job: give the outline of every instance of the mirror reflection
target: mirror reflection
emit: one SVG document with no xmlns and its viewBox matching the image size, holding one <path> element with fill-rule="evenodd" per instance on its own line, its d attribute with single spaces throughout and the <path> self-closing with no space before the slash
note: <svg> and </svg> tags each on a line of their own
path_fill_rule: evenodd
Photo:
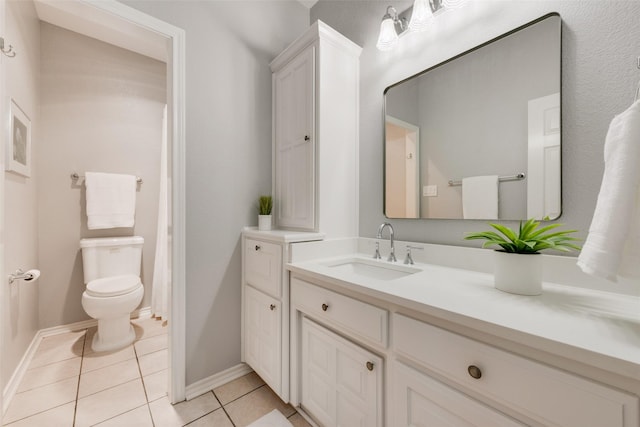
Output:
<svg viewBox="0 0 640 427">
<path fill-rule="evenodd" d="M 506 219 L 557 218 L 561 212 L 561 167 L 560 66 L 561 20 L 557 14 L 550 14 L 463 54 L 385 89 L 385 216 L 392 218 Z"/>
</svg>

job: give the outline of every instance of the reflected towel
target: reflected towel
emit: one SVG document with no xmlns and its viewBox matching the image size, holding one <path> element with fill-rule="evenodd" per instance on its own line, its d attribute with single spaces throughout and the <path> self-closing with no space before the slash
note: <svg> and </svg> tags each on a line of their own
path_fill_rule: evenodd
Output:
<svg viewBox="0 0 640 427">
<path fill-rule="evenodd" d="M 635 102 L 624 112 L 614 118 L 611 123 L 605 140 L 604 155 L 605 166 L 602 182 L 588 236 L 579 257 L 577 265 L 586 273 L 616 281 L 618 276 L 640 278 L 640 106 L 640 102 Z"/>
<path fill-rule="evenodd" d="M 85 176 L 86 196 L 86 207 L 89 229 L 100 229 L 122 227 L 134 227 L 137 178 L 131 175 L 86 172 Z"/>
<path fill-rule="evenodd" d="M 479 176 L 464 178 L 462 180 L 462 193 L 463 215 L 463 219 L 498 219 L 498 175 L 491 175 L 489 176 Z"/>
</svg>

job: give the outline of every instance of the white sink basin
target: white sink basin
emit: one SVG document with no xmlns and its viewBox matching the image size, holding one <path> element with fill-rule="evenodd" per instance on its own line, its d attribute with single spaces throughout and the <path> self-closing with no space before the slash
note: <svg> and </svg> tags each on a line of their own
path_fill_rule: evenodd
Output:
<svg viewBox="0 0 640 427">
<path fill-rule="evenodd" d="M 337 272 L 359 275 L 359 276 L 381 280 L 391 280 L 407 276 L 421 271 L 420 269 L 413 267 L 403 265 L 393 264 L 389 262 L 370 260 L 358 258 L 351 258 L 332 262 L 325 265 Z"/>
</svg>

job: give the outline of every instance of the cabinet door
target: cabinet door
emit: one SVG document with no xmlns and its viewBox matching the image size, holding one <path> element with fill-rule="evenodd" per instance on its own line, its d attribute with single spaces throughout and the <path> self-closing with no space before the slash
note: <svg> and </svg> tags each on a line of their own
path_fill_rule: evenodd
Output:
<svg viewBox="0 0 640 427">
<path fill-rule="evenodd" d="M 524 427 L 524 425 L 469 397 L 445 385 L 434 379 L 399 362 L 394 362 L 392 366 L 393 387 L 392 392 L 392 418 L 391 425 L 398 427 L 426 427 L 430 426 L 447 427 Z"/>
<path fill-rule="evenodd" d="M 278 226 L 310 230 L 315 230 L 315 179 L 314 102 L 314 55 L 315 49 L 313 46 L 300 54 L 290 63 L 274 75 L 274 115 L 275 139 L 274 143 L 275 173 L 275 208 L 276 222 Z"/>
<path fill-rule="evenodd" d="M 281 394 L 281 326 L 280 313 L 281 307 L 280 302 L 249 286 L 245 286 L 245 305 L 244 309 L 245 323 L 245 361 L 277 394 Z"/>
<path fill-rule="evenodd" d="M 247 238 L 245 241 L 244 256 L 244 265 L 245 281 L 252 286 L 265 292 L 277 298 L 281 296 L 282 255 L 282 246 L 275 244 Z"/>
<path fill-rule="evenodd" d="M 382 425 L 382 376 L 383 370 L 382 359 L 322 327 L 305 317 L 302 323 L 302 361 L 301 365 L 302 389 L 301 406 L 323 426 L 373 427 Z"/>
</svg>

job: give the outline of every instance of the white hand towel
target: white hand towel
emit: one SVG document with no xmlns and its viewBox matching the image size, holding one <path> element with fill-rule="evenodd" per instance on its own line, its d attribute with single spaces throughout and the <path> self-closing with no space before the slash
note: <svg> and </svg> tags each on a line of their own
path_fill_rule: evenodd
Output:
<svg viewBox="0 0 640 427">
<path fill-rule="evenodd" d="M 579 257 L 577 264 L 586 273 L 616 281 L 618 276 L 640 277 L 638 266 L 640 262 L 640 185 L 640 102 L 636 102 L 624 112 L 614 118 L 611 123 L 606 137 L 604 151 L 605 168 L 600 190 L 589 233 Z"/>
<path fill-rule="evenodd" d="M 462 193 L 463 215 L 463 219 L 498 219 L 498 175 L 491 175 L 489 176 L 479 176 L 464 178 L 462 180 Z"/>
<path fill-rule="evenodd" d="M 99 229 L 134 226 L 137 177 L 130 175 L 86 172 L 85 176 L 86 196 L 86 207 L 89 229 Z"/>
</svg>

